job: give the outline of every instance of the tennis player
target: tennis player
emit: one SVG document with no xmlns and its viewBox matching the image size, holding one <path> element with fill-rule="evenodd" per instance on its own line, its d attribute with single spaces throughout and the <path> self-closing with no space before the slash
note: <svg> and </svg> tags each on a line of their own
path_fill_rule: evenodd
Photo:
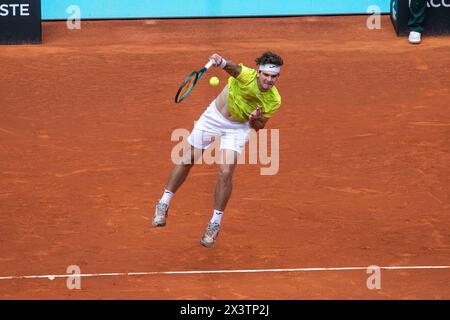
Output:
<svg viewBox="0 0 450 320">
<path fill-rule="evenodd" d="M 212 217 L 199 243 L 206 247 L 212 247 L 219 233 L 221 222 L 225 208 L 232 192 L 232 179 L 239 155 L 247 142 L 251 128 L 257 131 L 265 127 L 268 121 L 281 105 L 281 98 L 275 84 L 279 78 L 283 61 L 281 57 L 269 51 L 264 53 L 256 59 L 257 70 L 227 60 L 215 53 L 210 58 L 213 62 L 213 66 L 222 68 L 231 76 L 220 94 L 211 103 L 197 121 L 187 140 L 181 163 L 174 166 L 171 172 L 162 197 L 156 206 L 152 224 L 157 227 L 166 226 L 170 201 L 175 193 L 185 180 L 192 166 L 202 155 L 204 150 L 211 145 L 216 137 L 220 137 L 220 158 L 219 171 L 214 194 L 214 208 Z"/>
</svg>

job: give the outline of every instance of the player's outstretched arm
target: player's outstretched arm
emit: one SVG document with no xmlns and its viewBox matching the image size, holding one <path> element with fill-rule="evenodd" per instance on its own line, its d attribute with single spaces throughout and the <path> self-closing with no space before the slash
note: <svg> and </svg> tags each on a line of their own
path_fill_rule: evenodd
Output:
<svg viewBox="0 0 450 320">
<path fill-rule="evenodd" d="M 225 59 L 219 55 L 215 53 L 209 59 L 213 61 L 213 65 L 219 67 L 223 68 L 227 73 L 234 77 L 237 77 L 240 73 L 242 69 L 241 65 L 236 64 L 231 61 Z"/>
</svg>

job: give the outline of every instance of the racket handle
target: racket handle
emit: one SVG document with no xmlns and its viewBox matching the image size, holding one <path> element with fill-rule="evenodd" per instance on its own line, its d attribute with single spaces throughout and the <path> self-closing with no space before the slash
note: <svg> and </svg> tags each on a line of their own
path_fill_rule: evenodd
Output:
<svg viewBox="0 0 450 320">
<path fill-rule="evenodd" d="M 206 69 L 208 69 L 213 65 L 213 61 L 211 60 L 209 60 L 209 61 L 205 66 Z"/>
</svg>

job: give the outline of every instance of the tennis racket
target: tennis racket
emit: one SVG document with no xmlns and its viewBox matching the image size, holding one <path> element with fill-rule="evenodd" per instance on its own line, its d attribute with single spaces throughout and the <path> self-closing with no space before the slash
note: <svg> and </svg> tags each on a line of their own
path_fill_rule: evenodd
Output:
<svg viewBox="0 0 450 320">
<path fill-rule="evenodd" d="M 190 93 L 193 89 L 199 80 L 208 69 L 212 66 L 213 62 L 211 59 L 203 68 L 198 71 L 192 71 L 185 79 L 179 88 L 175 97 L 175 102 L 178 103 L 182 102 Z"/>
</svg>

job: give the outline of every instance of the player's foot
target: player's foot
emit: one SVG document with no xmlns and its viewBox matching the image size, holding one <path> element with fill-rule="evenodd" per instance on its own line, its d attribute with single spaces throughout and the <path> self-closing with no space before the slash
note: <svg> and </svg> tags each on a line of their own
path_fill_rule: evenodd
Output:
<svg viewBox="0 0 450 320">
<path fill-rule="evenodd" d="M 153 218 L 152 225 L 158 227 L 162 227 L 166 225 L 166 222 L 168 214 L 168 209 L 169 209 L 167 204 L 159 202 L 156 206 L 155 211 L 154 217 Z"/>
<path fill-rule="evenodd" d="M 209 223 L 205 232 L 200 241 L 201 245 L 202 245 L 206 247 L 212 247 L 219 233 L 220 229 L 220 224 L 216 223 L 209 222 Z"/>
<path fill-rule="evenodd" d="M 414 44 L 420 44 L 421 42 L 421 33 L 413 31 L 411 31 L 409 35 L 409 43 Z"/>
</svg>

